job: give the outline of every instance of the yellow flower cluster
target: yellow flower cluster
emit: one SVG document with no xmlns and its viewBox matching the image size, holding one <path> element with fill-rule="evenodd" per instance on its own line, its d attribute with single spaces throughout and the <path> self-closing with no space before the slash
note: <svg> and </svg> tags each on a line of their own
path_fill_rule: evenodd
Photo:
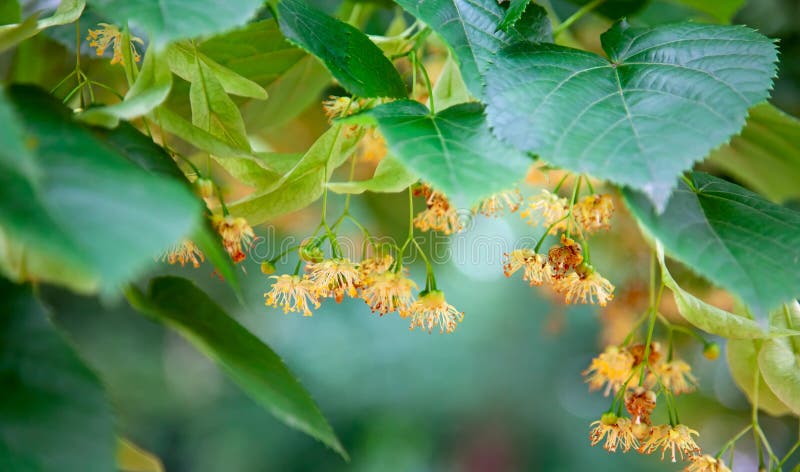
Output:
<svg viewBox="0 0 800 472">
<path fill-rule="evenodd" d="M 253 229 L 244 218 L 238 217 L 214 215 L 212 218 L 212 225 L 220 236 L 224 247 L 235 264 L 241 262 L 248 256 L 245 251 L 251 248 L 253 240 L 255 236 Z"/>
<path fill-rule="evenodd" d="M 604 448 L 610 452 L 635 450 L 642 454 L 661 453 L 662 460 L 669 454 L 670 460 L 675 463 L 678 458 L 693 461 L 686 469 L 692 472 L 726 470 L 722 462 L 709 456 L 700 455 L 701 450 L 694 439 L 699 433 L 680 423 L 653 425 L 650 417 L 655 408 L 658 395 L 678 395 L 692 390 L 697 382 L 691 372 L 690 366 L 681 360 L 673 359 L 664 360 L 659 343 L 652 343 L 649 349 L 640 344 L 628 347 L 620 346 L 609 346 L 592 361 L 588 369 L 583 372 L 590 390 L 605 389 L 605 395 L 615 392 L 615 401 L 620 398 L 631 418 L 622 417 L 612 412 L 607 413 L 591 425 L 590 441 L 593 446 L 605 441 Z"/>
<path fill-rule="evenodd" d="M 405 270 L 401 269 L 391 256 L 385 255 L 355 263 L 345 258 L 326 259 L 316 263 L 307 263 L 304 276 L 290 275 L 271 276 L 275 280 L 269 292 L 265 293 L 266 305 L 283 309 L 284 313 L 301 312 L 306 316 L 311 316 L 310 306 L 320 307 L 319 298 L 332 298 L 340 303 L 345 296 L 363 299 L 373 312 L 378 312 L 381 316 L 390 312 L 396 312 L 403 318 L 411 317 L 411 328 L 420 327 L 429 331 L 438 327 L 442 333 L 452 333 L 463 319 L 463 314 L 447 303 L 443 293 L 437 290 L 422 291 L 416 301 L 412 291 L 418 287 L 415 282 L 407 277 Z"/>
<path fill-rule="evenodd" d="M 505 255 L 504 274 L 509 277 L 519 270 L 523 269 L 523 280 L 528 281 L 531 286 L 538 286 L 548 282 L 556 292 L 564 295 L 565 303 L 570 304 L 578 303 L 606 305 L 613 298 L 614 286 L 591 267 L 583 262 L 582 247 L 572 239 L 562 234 L 561 245 L 551 248 L 546 257 L 530 249 L 519 249 Z"/>
<path fill-rule="evenodd" d="M 189 240 L 184 240 L 179 244 L 175 245 L 163 254 L 161 260 L 170 264 L 180 264 L 183 268 L 187 263 L 191 263 L 194 268 L 198 268 L 204 260 L 204 256 L 196 244 Z"/>
<path fill-rule="evenodd" d="M 456 209 L 443 194 L 434 190 L 430 187 L 426 185 L 422 185 L 414 189 L 414 195 L 425 197 L 427 209 L 416 215 L 413 222 L 415 227 L 423 231 L 427 231 L 431 230 L 441 232 L 447 235 L 461 231 L 463 227 Z"/>
<path fill-rule="evenodd" d="M 98 56 L 103 56 L 108 48 L 111 47 L 113 52 L 111 63 L 112 65 L 117 64 L 124 65 L 124 61 L 122 32 L 114 25 L 103 23 L 99 23 L 100 28 L 96 30 L 89 29 L 87 39 L 90 47 L 95 49 Z M 131 56 L 135 62 L 139 62 L 141 57 L 134 44 L 145 45 L 142 39 L 131 35 L 129 44 Z"/>
<path fill-rule="evenodd" d="M 497 217 L 503 215 L 506 209 L 511 213 L 516 212 L 521 206 L 524 200 L 521 192 L 517 189 L 513 189 L 506 191 L 500 192 L 489 197 L 483 200 L 472 210 L 473 214 L 480 214 L 487 217 Z"/>
</svg>

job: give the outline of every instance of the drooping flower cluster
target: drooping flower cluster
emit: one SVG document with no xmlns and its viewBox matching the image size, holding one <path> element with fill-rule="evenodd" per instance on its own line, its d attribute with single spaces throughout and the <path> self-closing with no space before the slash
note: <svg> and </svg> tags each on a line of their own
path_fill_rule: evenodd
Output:
<svg viewBox="0 0 800 472">
<path fill-rule="evenodd" d="M 472 209 L 474 214 L 480 214 L 487 217 L 497 217 L 503 215 L 506 209 L 511 213 L 516 212 L 521 206 L 524 200 L 522 195 L 518 188 L 494 194 L 483 200 L 476 206 Z"/>
<path fill-rule="evenodd" d="M 201 262 L 205 259 L 203 254 L 194 242 L 188 240 L 184 240 L 179 244 L 175 245 L 163 254 L 161 260 L 170 264 L 180 264 L 182 267 L 189 263 L 195 268 L 199 267 Z"/>
<path fill-rule="evenodd" d="M 253 229 L 248 223 L 246 219 L 239 217 L 214 215 L 212 218 L 212 225 L 220 236 L 224 247 L 235 264 L 241 262 L 247 257 L 246 251 L 250 249 L 255 235 Z"/>
<path fill-rule="evenodd" d="M 414 189 L 414 196 L 424 196 L 427 208 L 418 214 L 414 219 L 414 226 L 422 231 L 427 231 L 431 230 L 441 232 L 447 235 L 456 233 L 462 230 L 463 226 L 456 208 L 450 202 L 445 195 L 437 191 L 426 185 L 420 185 Z"/>
<path fill-rule="evenodd" d="M 658 396 L 676 396 L 690 391 L 696 384 L 689 365 L 678 359 L 664 359 L 659 343 L 651 343 L 649 347 L 641 344 L 630 346 L 609 346 L 591 362 L 590 367 L 583 372 L 590 390 L 603 389 L 606 396 L 614 392 L 614 404 L 619 404 L 616 413 L 612 411 L 605 414 L 591 425 L 590 441 L 593 446 L 605 439 L 604 449 L 615 453 L 619 447 L 624 453 L 632 449 L 643 454 L 661 453 L 662 461 L 668 454 L 671 461 L 690 459 L 700 467 L 699 457 L 700 449 L 694 438 L 699 433 L 683 424 L 675 422 L 653 426 L 651 416 L 656 407 Z M 622 405 L 631 417 L 620 416 Z M 667 402 L 668 409 L 671 403 Z"/>
<path fill-rule="evenodd" d="M 306 264 L 306 273 L 302 276 L 272 276 L 276 281 L 265 295 L 267 306 L 280 307 L 286 312 L 302 311 L 307 316 L 312 315 L 309 306 L 319 307 L 319 299 L 330 297 L 340 303 L 345 296 L 363 299 L 372 311 L 383 315 L 395 311 L 403 318 L 411 317 L 410 328 L 421 327 L 429 332 L 438 327 L 442 333 L 451 333 L 463 319 L 463 314 L 447 303 L 442 292 L 437 290 L 423 291 L 416 300 L 412 291 L 418 287 L 415 282 L 406 276 L 406 272 L 389 254 L 365 259 L 357 264 L 345 258 L 334 258 Z"/>
<path fill-rule="evenodd" d="M 519 215 L 533 226 L 542 226 L 546 230 L 535 250 L 529 249 L 517 249 L 505 255 L 504 273 L 508 277 L 523 268 L 523 279 L 533 286 L 548 284 L 558 293 L 562 295 L 566 304 L 597 304 L 605 307 L 614 297 L 615 287 L 592 267 L 584 253 L 584 246 L 588 245 L 586 235 L 605 229 L 609 229 L 614 207 L 612 198 L 608 195 L 592 194 L 577 202 L 577 195 L 582 177 L 578 178 L 572 200 L 562 197 L 545 189 L 528 200 L 526 208 Z M 546 254 L 537 252 L 547 236 L 561 233 L 560 244 L 552 247 Z"/>
<path fill-rule="evenodd" d="M 112 47 L 113 55 L 111 61 L 112 65 L 117 64 L 124 65 L 123 40 L 123 34 L 117 26 L 106 23 L 99 23 L 99 29 L 95 30 L 89 29 L 86 40 L 89 41 L 89 47 L 94 48 L 98 56 L 103 56 L 108 48 Z M 134 44 L 144 45 L 143 39 L 130 35 L 129 44 L 131 56 L 136 63 L 142 59 Z"/>
</svg>

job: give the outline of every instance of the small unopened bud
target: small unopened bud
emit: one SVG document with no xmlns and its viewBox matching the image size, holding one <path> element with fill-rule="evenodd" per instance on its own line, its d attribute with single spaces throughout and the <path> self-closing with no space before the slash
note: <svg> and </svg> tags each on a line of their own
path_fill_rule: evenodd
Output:
<svg viewBox="0 0 800 472">
<path fill-rule="evenodd" d="M 214 193 L 214 186 L 213 182 L 209 179 L 203 177 L 199 177 L 194 184 L 198 195 L 204 198 L 211 198 Z"/>
<path fill-rule="evenodd" d="M 651 433 L 651 426 L 645 423 L 639 423 L 632 426 L 632 431 L 634 435 L 638 440 L 642 441 L 649 437 Z"/>
<path fill-rule="evenodd" d="M 618 418 L 616 414 L 612 412 L 605 412 L 601 417 L 601 422 L 606 425 L 613 425 L 617 423 Z"/>
<path fill-rule="evenodd" d="M 703 351 L 703 355 L 708 359 L 714 361 L 719 357 L 720 353 L 720 348 L 718 344 L 714 342 L 705 344 Z"/>
<path fill-rule="evenodd" d="M 261 263 L 260 268 L 262 273 L 266 275 L 270 275 L 274 273 L 275 273 L 276 269 L 274 265 L 269 261 L 265 261 Z"/>
<path fill-rule="evenodd" d="M 308 239 L 302 242 L 298 252 L 299 256 L 301 260 L 308 262 L 317 263 L 322 261 L 325 256 L 323 251 L 317 245 L 317 239 Z"/>
</svg>

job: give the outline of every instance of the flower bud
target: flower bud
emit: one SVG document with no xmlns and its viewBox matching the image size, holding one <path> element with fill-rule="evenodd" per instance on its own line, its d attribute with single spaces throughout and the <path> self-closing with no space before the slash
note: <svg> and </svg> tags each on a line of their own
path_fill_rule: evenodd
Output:
<svg viewBox="0 0 800 472">
<path fill-rule="evenodd" d="M 203 177 L 199 177 L 194 183 L 196 190 L 197 194 L 203 198 L 211 198 L 214 193 L 214 186 L 213 182 L 209 179 Z"/>
<path fill-rule="evenodd" d="M 261 263 L 260 268 L 262 273 L 266 275 L 270 275 L 274 273 L 275 273 L 276 269 L 274 265 L 269 261 L 265 261 Z"/>
<path fill-rule="evenodd" d="M 612 412 L 605 412 L 601 417 L 601 422 L 606 425 L 611 425 L 616 424 L 618 418 L 616 414 Z"/>
<path fill-rule="evenodd" d="M 714 342 L 706 343 L 703 350 L 703 355 L 709 360 L 715 360 L 719 357 L 720 353 L 720 348 L 718 344 Z"/>
</svg>

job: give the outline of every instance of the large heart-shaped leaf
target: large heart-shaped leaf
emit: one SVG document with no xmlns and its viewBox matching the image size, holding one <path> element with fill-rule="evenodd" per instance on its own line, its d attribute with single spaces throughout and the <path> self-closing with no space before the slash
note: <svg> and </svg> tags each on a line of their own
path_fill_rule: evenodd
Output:
<svg viewBox="0 0 800 472">
<path fill-rule="evenodd" d="M 625 23 L 618 23 L 602 36 L 603 47 L 609 59 L 584 51 L 548 44 L 519 44 L 501 51 L 487 71 L 487 114 L 494 133 L 521 149 L 535 153 L 550 163 L 574 172 L 585 173 L 642 190 L 663 210 L 677 176 L 741 129 L 749 108 L 767 98 L 776 69 L 777 51 L 771 40 L 744 26 L 724 26 L 684 23 L 661 26 L 650 29 L 629 28 Z"/>
<path fill-rule="evenodd" d="M 238 0 L 234 2 L 221 2 L 214 0 L 89 0 L 89 4 L 105 17 L 119 25 L 129 24 L 140 28 L 148 33 L 152 42 L 159 48 L 174 40 L 198 37 L 226 31 L 246 23 L 263 4 L 263 0 Z"/>
<path fill-rule="evenodd" d="M 0 148 L 0 166 L 10 169 L 0 173 L 0 227 L 14 250 L 6 252 L 5 269 L 18 279 L 39 279 L 61 283 L 82 291 L 94 290 L 99 285 L 110 291 L 153 263 L 153 258 L 196 228 L 201 215 L 201 204 L 184 185 L 169 178 L 147 172 L 116 151 L 99 137 L 72 120 L 72 111 L 42 90 L 26 86 L 16 86 L 9 89 L 8 97 L 24 129 L 21 142 L 29 148 L 29 159 L 8 154 L 15 146 Z M 21 159 L 32 171 L 32 176 L 19 171 Z"/>
<path fill-rule="evenodd" d="M 160 277 L 152 280 L 148 293 L 144 294 L 135 288 L 130 288 L 127 294 L 130 301 L 135 308 L 176 330 L 205 354 L 216 361 L 239 386 L 255 400 L 283 422 L 318 439 L 346 458 L 347 454 L 330 426 L 309 394 L 289 371 L 278 355 L 259 339 L 238 323 L 191 281 L 175 277 Z"/>
<path fill-rule="evenodd" d="M 69 471 L 102 472 L 115 470 L 115 440 L 111 408 L 99 379 L 82 361 L 49 321 L 42 306 L 34 297 L 30 286 L 17 286 L 0 277 L 0 383 L 2 390 L 0 397 L 0 471 L 58 472 Z"/>
<path fill-rule="evenodd" d="M 493 136 L 487 125 L 482 105 L 477 103 L 458 104 L 433 115 L 423 104 L 408 100 L 401 100 L 382 105 L 363 113 L 350 117 L 348 121 L 376 124 L 387 143 L 390 153 L 405 165 L 411 171 L 459 204 L 469 207 L 474 203 L 499 191 L 507 190 L 523 178 L 532 160 L 522 153 L 506 145 Z"/>
<path fill-rule="evenodd" d="M 498 51 L 514 42 L 526 40 L 541 41 L 549 39 L 549 21 L 546 15 L 540 14 L 542 8 L 533 4 L 527 7 L 530 17 L 537 25 L 525 25 L 521 12 L 513 27 L 507 22 L 505 30 L 499 29 L 506 13 L 495 0 L 396 0 L 400 5 L 435 31 L 445 40 L 452 50 L 459 63 L 464 80 L 475 97 L 484 98 L 484 73 Z M 541 37 L 532 37 L 520 31 L 522 28 L 527 33 L 534 31 L 539 33 Z"/>
<path fill-rule="evenodd" d="M 344 88 L 351 93 L 360 97 L 407 97 L 406 88 L 397 71 L 376 45 L 363 33 L 351 25 L 340 21 L 312 8 L 303 0 L 282 0 L 278 5 L 277 12 L 281 30 L 287 38 L 320 59 Z"/>
<path fill-rule="evenodd" d="M 740 135 L 733 138 L 729 144 L 711 153 L 711 161 L 755 190 L 774 200 L 781 202 L 793 198 L 800 198 L 800 120 L 784 113 L 770 104 L 761 104 L 751 109 L 747 123 Z"/>
<path fill-rule="evenodd" d="M 646 231 L 662 242 L 669 254 L 711 281 L 737 295 L 757 314 L 764 315 L 772 309 L 800 295 L 800 273 L 797 269 L 800 258 L 800 213 L 777 205 L 746 189 L 704 173 L 692 173 L 687 182 L 681 182 L 673 194 L 665 211 L 660 215 L 644 194 L 625 190 L 625 199 L 632 212 Z"/>
</svg>

